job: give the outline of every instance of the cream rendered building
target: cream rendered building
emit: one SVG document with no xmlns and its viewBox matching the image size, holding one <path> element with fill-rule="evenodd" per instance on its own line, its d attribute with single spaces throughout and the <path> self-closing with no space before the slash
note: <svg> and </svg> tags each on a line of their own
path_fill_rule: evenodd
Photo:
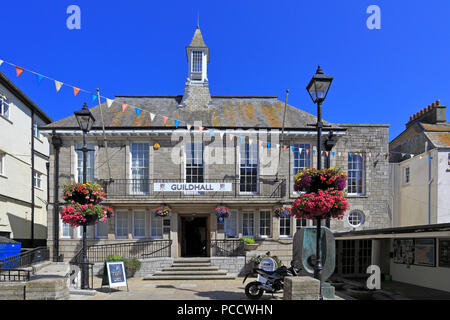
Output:
<svg viewBox="0 0 450 320">
<path fill-rule="evenodd" d="M 47 236 L 47 166 L 49 158 L 49 144 L 47 139 L 39 133 L 38 127 L 53 122 L 50 118 L 32 101 L 4 75 L 0 72 L 0 236 L 5 236 L 22 243 L 22 247 L 32 247 L 32 231 L 34 235 L 34 246 L 45 245 Z M 34 218 L 34 227 L 31 226 Z"/>
</svg>

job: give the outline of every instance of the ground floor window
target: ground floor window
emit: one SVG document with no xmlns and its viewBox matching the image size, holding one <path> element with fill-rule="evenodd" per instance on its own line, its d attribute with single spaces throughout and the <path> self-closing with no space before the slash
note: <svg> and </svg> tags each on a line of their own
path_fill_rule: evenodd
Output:
<svg viewBox="0 0 450 320">
<path fill-rule="evenodd" d="M 271 235 L 271 221 L 272 215 L 270 210 L 263 210 L 265 211 L 260 211 L 259 220 L 259 232 L 261 237 L 270 237 Z"/>
<path fill-rule="evenodd" d="M 95 225 L 95 237 L 98 238 L 107 238 L 108 234 L 108 220 L 105 222 L 99 222 L 99 223 Z"/>
<path fill-rule="evenodd" d="M 243 237 L 253 237 L 254 235 L 254 216 L 253 212 L 243 212 L 242 215 L 242 231 Z"/>
<path fill-rule="evenodd" d="M 116 211 L 115 216 L 115 224 L 116 238 L 127 238 L 128 236 L 128 212 L 126 211 Z"/>
<path fill-rule="evenodd" d="M 133 212 L 133 237 L 138 238 L 144 238 L 145 236 L 145 211 L 143 210 L 137 210 Z"/>
<path fill-rule="evenodd" d="M 340 240 L 336 242 L 336 267 L 337 273 L 344 275 L 350 276 L 361 275 L 366 275 L 367 268 L 371 263 L 371 254 L 372 240 Z"/>
<path fill-rule="evenodd" d="M 280 217 L 279 219 L 280 237 L 290 237 L 291 235 L 291 217 L 289 216 L 287 217 Z"/>
<path fill-rule="evenodd" d="M 150 237 L 153 238 L 162 238 L 163 236 L 163 219 L 162 217 L 158 217 L 152 214 L 150 224 L 151 222 L 150 231 Z"/>
<path fill-rule="evenodd" d="M 235 210 L 231 210 L 231 216 L 225 219 L 225 224 L 224 226 L 226 238 L 236 238 L 238 237 L 237 226 L 238 216 L 237 218 L 238 212 Z"/>
</svg>

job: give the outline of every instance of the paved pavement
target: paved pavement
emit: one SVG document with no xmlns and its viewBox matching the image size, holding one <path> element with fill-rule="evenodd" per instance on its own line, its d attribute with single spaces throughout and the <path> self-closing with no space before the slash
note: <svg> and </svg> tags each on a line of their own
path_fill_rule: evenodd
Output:
<svg viewBox="0 0 450 320">
<path fill-rule="evenodd" d="M 246 300 L 244 289 L 249 280 L 242 284 L 243 278 L 241 277 L 232 280 L 143 280 L 143 278 L 132 278 L 128 279 L 128 293 L 126 288 L 111 289 L 111 293 L 109 293 L 109 287 L 105 287 L 101 288 L 101 278 L 94 278 L 94 287 L 99 293 L 94 296 L 75 295 L 71 295 L 71 300 Z M 261 300 L 282 300 L 283 293 L 281 292 L 273 295 L 269 294 L 264 294 Z"/>
</svg>

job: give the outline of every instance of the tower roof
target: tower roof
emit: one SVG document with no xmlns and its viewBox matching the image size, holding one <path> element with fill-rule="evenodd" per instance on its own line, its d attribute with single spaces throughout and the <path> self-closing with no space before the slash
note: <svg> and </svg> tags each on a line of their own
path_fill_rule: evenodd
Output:
<svg viewBox="0 0 450 320">
<path fill-rule="evenodd" d="M 189 51 L 193 49 L 206 49 L 207 51 L 208 63 L 209 61 L 209 49 L 206 45 L 203 39 L 200 28 L 201 27 L 197 26 L 193 37 L 190 44 L 186 48 L 186 54 L 189 59 Z"/>
</svg>

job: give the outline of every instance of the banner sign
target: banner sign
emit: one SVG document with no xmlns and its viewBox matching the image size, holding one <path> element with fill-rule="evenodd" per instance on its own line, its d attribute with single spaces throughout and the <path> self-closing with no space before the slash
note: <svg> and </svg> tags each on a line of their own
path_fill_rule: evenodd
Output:
<svg viewBox="0 0 450 320">
<path fill-rule="evenodd" d="M 123 261 L 119 261 L 117 262 L 106 262 L 106 266 L 108 278 L 108 280 L 110 288 L 117 287 L 127 286 L 128 289 L 124 263 Z"/>
<path fill-rule="evenodd" d="M 232 192 L 232 183 L 154 183 L 154 191 L 157 192 L 163 192 L 161 191 L 169 192 L 192 191 L 215 192 Z"/>
</svg>

